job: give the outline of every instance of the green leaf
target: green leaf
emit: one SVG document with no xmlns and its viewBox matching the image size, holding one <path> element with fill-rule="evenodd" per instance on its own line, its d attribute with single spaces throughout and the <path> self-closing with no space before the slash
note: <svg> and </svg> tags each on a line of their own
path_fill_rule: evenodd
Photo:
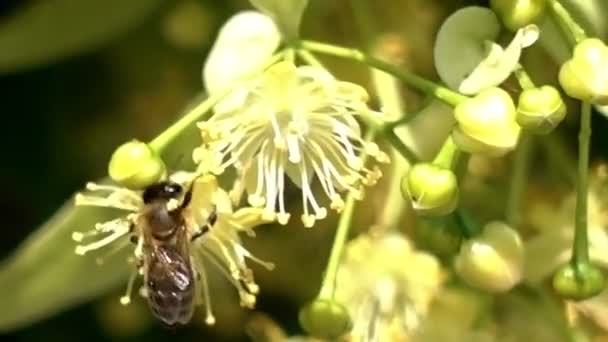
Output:
<svg viewBox="0 0 608 342">
<path fill-rule="evenodd" d="M 74 207 L 73 200 L 69 200 L 57 211 L 55 215 L 24 241 L 14 254 L 5 261 L 0 268 L 0 332 L 4 332 L 22 327 L 95 297 L 122 283 L 126 277 L 130 269 L 126 261 L 127 248 L 121 254 L 112 256 L 99 265 L 95 262 L 96 257 L 103 255 L 103 251 L 80 257 L 74 253 L 75 243 L 71 237 L 72 231 L 93 229 L 95 222 L 104 221 L 116 216 L 117 212 L 110 209 L 106 210 L 92 207 Z"/>
<path fill-rule="evenodd" d="M 161 0 L 51 0 L 35 1 L 30 5 L 19 10 L 12 16 L 0 22 L 0 73 L 10 72 L 55 61 L 65 57 L 86 52 L 99 47 L 141 22 L 143 18 L 149 14 L 161 4 Z"/>
</svg>

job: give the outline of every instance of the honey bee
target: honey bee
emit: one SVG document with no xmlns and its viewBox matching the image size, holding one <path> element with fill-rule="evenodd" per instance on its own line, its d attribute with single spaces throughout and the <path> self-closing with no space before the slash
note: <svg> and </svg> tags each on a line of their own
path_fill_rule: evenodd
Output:
<svg viewBox="0 0 608 342">
<path fill-rule="evenodd" d="M 190 203 L 193 189 L 186 189 L 180 184 L 169 181 L 163 181 L 147 187 L 142 194 L 144 208 L 137 222 L 142 240 L 142 259 L 139 263 L 144 276 L 144 287 L 150 309 L 155 316 L 167 325 L 185 324 L 189 322 L 193 314 L 195 306 L 195 285 L 198 275 L 191 261 L 189 249 L 190 242 L 201 236 L 211 228 L 215 222 L 216 217 L 215 210 L 210 215 L 207 224 L 191 233 L 188 228 L 188 223 L 184 216 L 184 211 Z M 180 205 L 169 205 L 171 201 L 181 201 Z"/>
</svg>

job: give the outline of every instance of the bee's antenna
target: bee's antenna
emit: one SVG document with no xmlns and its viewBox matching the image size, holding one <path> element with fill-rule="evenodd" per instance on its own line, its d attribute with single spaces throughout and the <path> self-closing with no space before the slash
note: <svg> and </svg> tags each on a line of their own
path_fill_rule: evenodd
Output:
<svg viewBox="0 0 608 342">
<path fill-rule="evenodd" d="M 198 172 L 196 172 L 194 177 L 192 179 L 187 186 L 182 203 L 180 206 L 180 209 L 183 209 L 187 207 L 191 201 L 194 184 L 198 178 L 202 176 L 202 173 Z"/>
</svg>

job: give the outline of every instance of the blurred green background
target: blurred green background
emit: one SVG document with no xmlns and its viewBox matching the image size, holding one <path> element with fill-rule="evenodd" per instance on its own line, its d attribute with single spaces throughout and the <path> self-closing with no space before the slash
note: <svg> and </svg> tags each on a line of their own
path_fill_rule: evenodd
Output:
<svg viewBox="0 0 608 342">
<path fill-rule="evenodd" d="M 219 28 L 230 15 L 249 6 L 246 0 L 127 0 L 0 0 L 0 112 L 3 118 L 0 139 L 2 154 L 0 201 L 1 228 L 0 257 L 8 257 L 22 241 L 88 181 L 105 176 L 109 156 L 116 146 L 132 138 L 149 140 L 174 121 L 201 92 L 201 66 Z M 176 329 L 167 329 L 151 319 L 141 298 L 127 308 L 120 307 L 118 300 L 123 285 L 92 302 L 0 335 L 0 339 L 16 341 L 164 341 L 246 341 L 244 329 L 250 313 L 240 309 L 228 281 L 215 281 L 212 295 L 218 315 L 218 326 L 206 327 L 199 323 Z M 334 215 L 313 230 L 290 227 L 264 229 L 254 241 L 247 240 L 247 246 L 259 256 L 277 263 L 277 270 L 270 272 L 255 268 L 262 291 L 257 309 L 268 314 L 290 332 L 298 332 L 297 308 L 315 294 L 333 234 Z M 485 1 L 435 0 L 373 0 L 374 16 L 381 25 L 382 32 L 398 34 L 407 45 L 405 64 L 417 72 L 434 78 L 431 55 L 433 38 L 442 20 L 454 9 L 465 3 L 487 5 Z M 348 45 L 359 44 L 359 33 L 354 25 L 347 0 L 312 1 L 304 20 L 304 36 Z M 367 70 L 329 60 L 332 70 L 351 81 L 368 82 Z M 370 212 L 360 211 L 359 229 L 365 229 Z M 184 156 L 175 152 L 168 164 L 175 165 Z M 0 284 L 0 290 L 13 288 L 19 284 Z M 223 312 L 222 305 L 234 307 Z M 74 231 L 88 227 L 73 227 Z M 0 320 L 4 309 L 0 305 Z"/>
</svg>

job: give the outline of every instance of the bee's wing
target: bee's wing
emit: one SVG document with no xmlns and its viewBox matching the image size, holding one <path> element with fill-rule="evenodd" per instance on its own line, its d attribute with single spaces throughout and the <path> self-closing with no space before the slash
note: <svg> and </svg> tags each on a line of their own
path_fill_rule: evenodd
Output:
<svg viewBox="0 0 608 342">
<path fill-rule="evenodd" d="M 165 282 L 173 280 L 176 284 L 180 288 L 189 286 L 192 281 L 193 272 L 190 261 L 190 256 L 188 250 L 188 240 L 185 226 L 181 225 L 178 229 L 176 233 L 174 244 L 159 244 L 153 241 L 149 241 L 148 246 L 148 253 L 145 253 L 146 257 L 146 266 L 148 279 L 155 281 Z"/>
<path fill-rule="evenodd" d="M 159 245 L 154 248 L 154 253 L 149 257 L 146 275 L 146 285 L 149 293 L 148 300 L 149 305 L 154 315 L 165 323 L 172 326 L 178 323 L 185 324 L 190 321 L 194 310 L 195 281 L 193 275 L 193 271 L 191 267 L 187 255 L 185 259 L 173 245 Z"/>
</svg>

